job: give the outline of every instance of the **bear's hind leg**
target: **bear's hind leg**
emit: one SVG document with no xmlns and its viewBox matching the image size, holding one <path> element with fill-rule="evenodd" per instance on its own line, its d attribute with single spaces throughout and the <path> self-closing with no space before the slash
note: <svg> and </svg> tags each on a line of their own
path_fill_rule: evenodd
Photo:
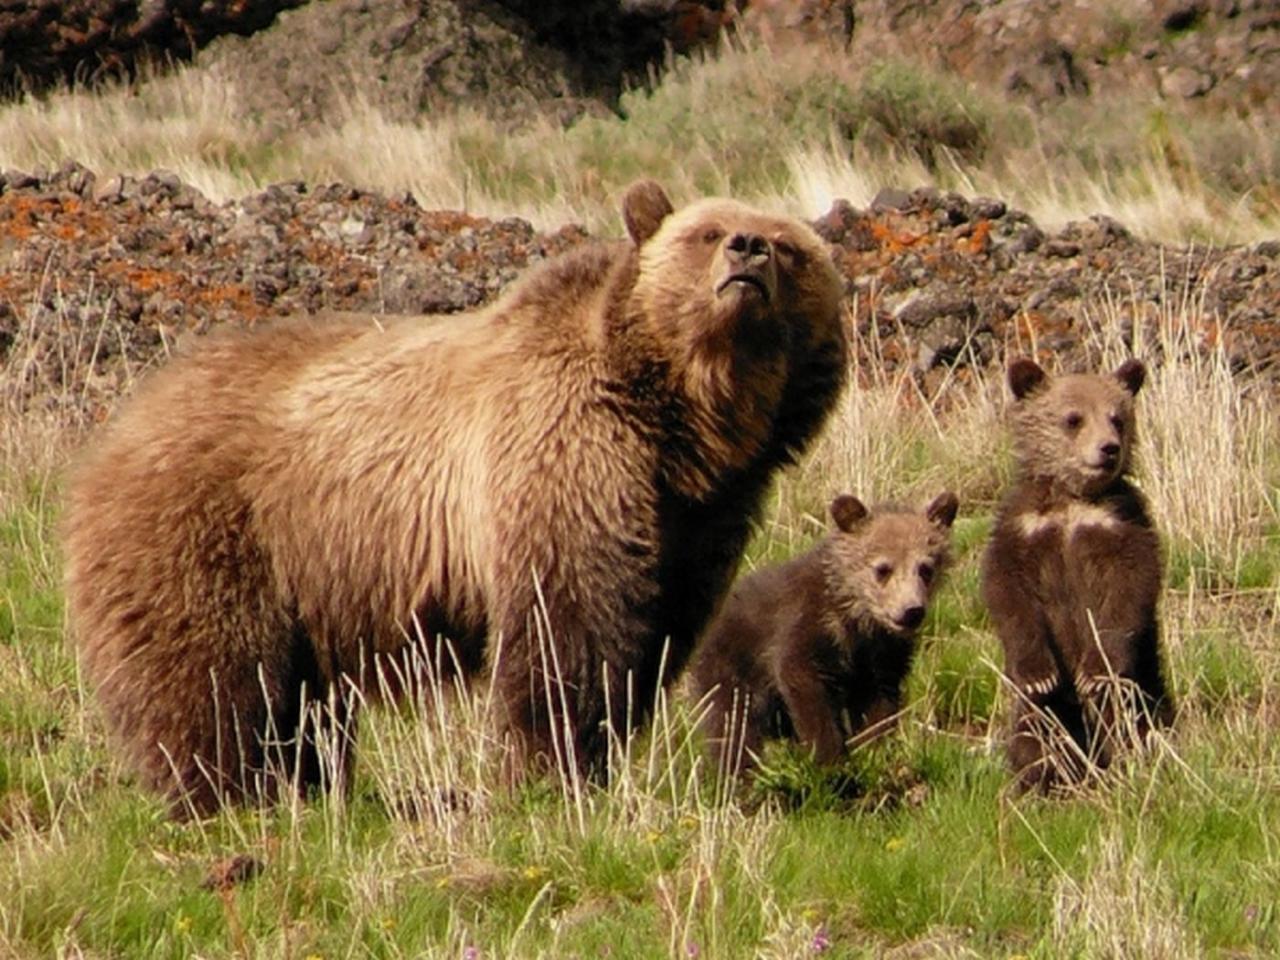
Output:
<svg viewBox="0 0 1280 960">
<path fill-rule="evenodd" d="M 1082 780 L 1087 769 L 1084 729 L 1080 708 L 1061 695 L 1045 697 L 1020 694 L 1014 706 L 1014 714 L 1007 752 L 1008 763 L 1016 777 L 1019 790 L 1047 793 L 1058 787 L 1077 783 Z"/>
</svg>

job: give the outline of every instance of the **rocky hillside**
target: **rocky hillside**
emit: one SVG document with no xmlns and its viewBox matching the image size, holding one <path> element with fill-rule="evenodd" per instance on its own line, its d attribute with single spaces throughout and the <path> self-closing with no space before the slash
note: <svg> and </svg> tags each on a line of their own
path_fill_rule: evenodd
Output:
<svg viewBox="0 0 1280 960">
<path fill-rule="evenodd" d="M 859 63 L 894 53 L 919 57 L 960 76 L 1037 102 L 1133 90 L 1180 105 L 1202 102 L 1212 107 L 1277 115 L 1280 84 L 1280 0 L 988 0 L 540 0 L 209 0 L 41 0 L 0 0 L 0 90 L 38 89 L 69 80 L 133 75 L 141 62 L 168 63 L 195 59 L 197 67 L 229 67 L 252 95 L 248 107 L 285 125 L 323 118 L 334 97 L 359 93 L 394 118 L 406 118 L 463 101 L 518 119 L 534 105 L 571 120 L 585 110 L 610 108 L 625 82 L 644 82 L 670 49 L 682 53 L 737 29 L 776 44 L 820 42 L 842 48 Z"/>
<path fill-rule="evenodd" d="M 195 57 L 194 70 L 224 70 L 241 80 L 250 112 L 284 128 L 325 121 L 338 97 L 362 96 L 392 117 L 406 120 L 464 102 L 511 120 L 548 108 L 570 123 L 584 112 L 614 109 L 618 90 L 668 48 L 687 50 L 733 27 L 774 45 L 821 43 L 861 62 L 895 51 L 922 56 L 974 82 L 1042 104 L 1133 89 L 1182 109 L 1231 110 L 1275 122 L 1280 84 L 1280 0 L 1153 0 L 1124 4 L 1085 0 L 738 0 L 594 0 L 588 3 L 479 0 L 263 0 L 196 4 L 187 0 L 54 0 L 36 5 L 0 0 L 0 83 L 32 86 L 105 71 L 129 73 L 144 56 Z M 100 179 L 72 162 L 55 173 L 8 171 L 0 175 L 0 386 L 7 411 L 51 409 L 92 419 L 184 333 L 326 307 L 391 312 L 456 311 L 484 302 L 531 263 L 588 239 L 575 225 L 544 235 L 520 220 L 489 221 L 336 185 L 285 183 L 241 200 L 216 205 L 169 173 Z M 887 190 L 865 211 L 839 203 L 817 221 L 846 275 L 851 313 L 862 344 L 884 367 L 912 369 L 927 386 L 952 370 L 1000 359 L 1009 347 L 1071 353 L 1087 349 L 1082 333 L 1106 303 L 1106 320 L 1126 330 L 1177 310 L 1203 319 L 1202 342 L 1224 342 L 1236 367 L 1280 373 L 1280 240 L 1220 251 L 1143 243 L 1114 221 L 1095 216 L 1050 233 L 997 199 Z"/>
<path fill-rule="evenodd" d="M 388 198 L 337 185 L 282 184 L 242 200 L 216 206 L 173 175 L 160 172 L 139 181 L 115 177 L 104 182 L 74 163 L 45 179 L 10 171 L 0 182 L 0 353 L 0 391 L 10 412 L 49 411 L 79 419 L 95 419 L 181 336 L 221 323 L 252 324 L 297 311 L 329 308 L 389 312 L 451 312 L 485 303 L 529 265 L 589 239 L 573 225 L 545 235 L 519 219 L 493 221 L 420 208 L 409 198 Z M 997 199 L 885 190 L 867 210 L 838 203 L 814 224 L 832 245 L 844 277 L 859 350 L 881 370 L 911 369 L 927 389 L 950 372 L 1000 360 L 1010 348 L 1075 359 L 1089 348 L 1084 332 L 1093 318 L 1128 330 L 1179 309 L 1201 318 L 1204 343 L 1224 338 L 1234 366 L 1280 373 L 1280 335 L 1274 314 L 1280 299 L 1280 241 L 1221 251 L 1174 249 L 1139 242 L 1115 222 L 1097 217 L 1050 233 Z"/>
<path fill-rule="evenodd" d="M 1095 0 L 997 0 L 981 3 L 958 0 L 749 0 L 742 18 L 750 29 L 782 44 L 835 38 L 861 60 L 893 54 L 913 55 L 972 81 L 1042 103 L 1066 96 L 1105 96 L 1120 90 L 1134 91 L 1181 105 L 1193 101 L 1238 112 L 1258 110 L 1275 117 L 1280 111 L 1280 0 L 1134 0 L 1118 3 Z"/>
</svg>

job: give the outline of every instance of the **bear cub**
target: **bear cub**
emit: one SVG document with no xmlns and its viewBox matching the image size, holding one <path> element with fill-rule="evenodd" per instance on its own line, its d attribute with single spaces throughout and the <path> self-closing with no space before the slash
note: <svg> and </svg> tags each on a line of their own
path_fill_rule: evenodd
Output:
<svg viewBox="0 0 1280 960">
<path fill-rule="evenodd" d="M 1018 359 L 1008 367 L 1008 382 L 1015 400 L 1012 421 L 1017 470 L 1015 482 L 1002 501 L 983 561 L 982 592 L 1004 652 L 1005 672 L 1015 697 L 1007 757 L 1021 789 L 1042 790 L 1082 780 L 1091 768 L 1104 768 L 1124 742 L 1145 738 L 1152 722 L 1167 723 L 1173 714 L 1160 663 L 1157 605 L 1162 581 L 1161 551 L 1144 496 L 1128 477 L 1135 436 L 1134 400 L 1147 373 L 1142 362 L 1130 358 L 1110 374 L 1050 376 L 1031 359 Z"/>
<path fill-rule="evenodd" d="M 795 739 L 813 750 L 818 763 L 831 764 L 843 755 L 849 742 L 863 743 L 891 727 L 901 706 L 901 685 L 911 665 L 917 634 L 949 556 L 950 529 L 959 505 L 954 493 L 943 492 L 921 512 L 891 503 L 869 509 L 853 495 L 840 495 L 829 505 L 835 528 L 812 549 L 786 563 L 763 569 L 739 581 L 703 638 L 691 668 L 693 693 L 709 705 L 703 725 L 722 776 L 752 769 L 768 736 Z"/>
</svg>

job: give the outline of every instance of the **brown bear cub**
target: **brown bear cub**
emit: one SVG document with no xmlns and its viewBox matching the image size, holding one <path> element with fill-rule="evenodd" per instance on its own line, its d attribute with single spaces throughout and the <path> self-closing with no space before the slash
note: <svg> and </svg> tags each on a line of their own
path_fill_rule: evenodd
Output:
<svg viewBox="0 0 1280 960">
<path fill-rule="evenodd" d="M 395 696 L 407 661 L 432 665 L 443 680 L 490 670 L 500 732 L 513 746 L 511 776 L 532 764 L 603 775 L 612 742 L 647 717 L 659 684 L 673 679 L 728 585 L 774 473 L 806 449 L 836 401 L 848 372 L 842 285 L 828 248 L 808 225 L 727 199 L 702 199 L 677 211 L 657 183 L 642 181 L 624 197 L 625 240 L 592 244 L 536 267 L 492 305 L 451 317 L 326 316 L 211 336 L 152 375 L 99 436 L 73 475 L 64 519 L 69 622 L 109 728 L 144 781 L 188 811 L 348 781 L 355 705 L 384 692 Z"/>
<path fill-rule="evenodd" d="M 950 529 L 959 506 L 955 495 L 945 491 L 920 512 L 890 503 L 870 510 L 853 495 L 838 495 L 829 508 L 836 527 L 812 549 L 784 564 L 760 570 L 737 583 L 700 644 L 691 668 L 693 693 L 708 703 L 703 726 L 723 776 L 752 769 L 767 737 L 789 737 L 813 749 L 817 762 L 828 765 L 843 756 L 848 742 L 864 742 L 891 727 L 900 709 L 902 684 L 912 663 L 916 637 L 949 556 Z"/>
<path fill-rule="evenodd" d="M 1007 757 L 1022 789 L 1042 789 L 1079 781 L 1092 766 L 1105 767 L 1123 741 L 1145 736 L 1152 721 L 1167 723 L 1173 714 L 1160 663 L 1157 606 L 1163 577 L 1160 547 L 1143 495 L 1127 477 L 1135 438 L 1134 398 L 1146 379 L 1143 363 L 1131 358 L 1109 375 L 1050 376 L 1030 358 L 1012 362 L 1007 375 L 1014 398 L 1013 431 L 1017 468 L 1016 483 L 1003 499 L 983 562 L 982 592 L 1004 650 L 1005 672 L 1015 697 Z"/>
</svg>

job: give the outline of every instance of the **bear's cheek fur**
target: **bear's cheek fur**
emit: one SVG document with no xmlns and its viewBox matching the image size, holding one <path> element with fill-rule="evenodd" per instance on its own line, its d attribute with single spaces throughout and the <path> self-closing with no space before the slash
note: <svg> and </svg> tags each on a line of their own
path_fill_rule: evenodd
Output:
<svg viewBox="0 0 1280 960">
<path fill-rule="evenodd" d="M 694 248 L 680 251 L 663 250 L 659 255 L 650 254 L 642 260 L 641 277 L 634 291 L 634 299 L 643 306 L 645 314 L 665 333 L 675 333 L 684 336 L 713 336 L 719 333 L 731 333 L 735 312 L 730 309 L 730 298 L 716 296 L 718 274 L 714 260 L 703 251 Z"/>
<path fill-rule="evenodd" d="M 1071 434 L 1063 427 L 1057 406 L 1050 402 L 1041 401 L 1024 409 L 1017 420 L 1015 434 L 1017 457 L 1023 470 L 1033 476 L 1050 477 L 1070 490 L 1079 491 L 1096 472 L 1089 467 L 1084 455 L 1085 444 L 1080 437 L 1086 432 L 1083 428 L 1079 433 Z"/>
</svg>

